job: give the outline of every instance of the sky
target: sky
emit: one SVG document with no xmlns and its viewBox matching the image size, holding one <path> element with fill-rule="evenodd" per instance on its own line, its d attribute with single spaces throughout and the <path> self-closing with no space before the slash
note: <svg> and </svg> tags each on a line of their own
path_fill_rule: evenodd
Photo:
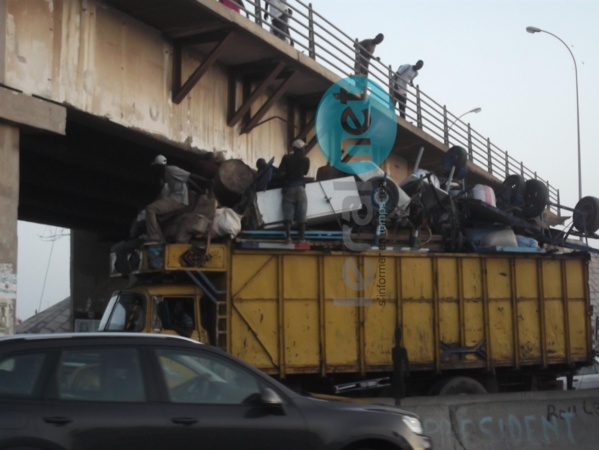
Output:
<svg viewBox="0 0 599 450">
<path fill-rule="evenodd" d="M 525 30 L 529 25 L 558 35 L 569 47 L 577 60 L 583 195 L 599 196 L 599 183 L 595 181 L 595 168 L 599 167 L 599 136 L 593 128 L 599 120 L 599 4 L 597 0 L 389 0 L 311 0 L 314 9 L 352 37 L 362 40 L 383 32 L 385 39 L 377 48 L 375 54 L 387 65 L 397 66 L 423 60 L 424 66 L 415 82 L 425 93 L 457 116 L 477 107 L 482 109 L 481 113 L 464 116 L 462 120 L 471 124 L 472 128 L 533 170 L 560 190 L 561 203 L 573 208 L 578 199 L 576 78 L 572 56 L 557 38 L 545 33 L 528 34 Z M 56 233 L 55 228 L 19 222 L 18 292 L 17 315 L 24 320 L 40 308 L 44 309 L 69 295 L 69 238 L 64 236 L 53 244 L 38 237 Z M 41 296 L 49 260 L 50 265 L 43 295 Z M 293 8 L 295 0 L 288 0 Z"/>
</svg>

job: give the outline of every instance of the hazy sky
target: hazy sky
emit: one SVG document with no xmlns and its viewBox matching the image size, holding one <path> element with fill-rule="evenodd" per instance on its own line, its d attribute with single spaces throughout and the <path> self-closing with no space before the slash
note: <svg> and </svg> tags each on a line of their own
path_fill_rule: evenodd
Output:
<svg viewBox="0 0 599 450">
<path fill-rule="evenodd" d="M 595 124 L 599 122 L 599 2 L 595 0 L 433 0 L 405 1 L 401 0 L 312 0 L 313 8 L 352 37 L 363 39 L 384 32 L 385 40 L 375 51 L 383 63 L 395 67 L 421 59 L 426 63 L 415 82 L 428 95 L 457 115 L 480 106 L 483 112 L 463 117 L 475 130 L 533 170 L 560 190 L 562 203 L 573 208 L 578 198 L 575 75 L 572 58 L 561 42 L 546 33 L 529 34 L 525 30 L 527 26 L 534 26 L 555 34 L 568 44 L 578 63 L 583 194 L 599 196 L 599 184 L 595 180 L 595 171 L 599 164 L 599 135 L 595 134 Z M 18 314 L 22 319 L 31 316 L 38 307 L 52 243 L 43 241 L 37 235 L 55 233 L 54 228 L 19 223 Z M 69 295 L 69 238 L 61 238 L 55 242 L 47 282 L 41 304 L 42 310 Z"/>
</svg>

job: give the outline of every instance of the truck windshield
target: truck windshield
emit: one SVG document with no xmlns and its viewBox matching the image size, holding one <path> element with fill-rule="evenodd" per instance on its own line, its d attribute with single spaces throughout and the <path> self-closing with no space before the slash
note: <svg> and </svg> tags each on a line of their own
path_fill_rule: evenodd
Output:
<svg viewBox="0 0 599 450">
<path fill-rule="evenodd" d="M 124 331 L 137 332 L 142 331 L 144 327 L 145 311 L 145 302 L 142 296 L 132 293 L 117 293 L 111 298 L 102 318 L 99 329 L 102 331 Z"/>
</svg>

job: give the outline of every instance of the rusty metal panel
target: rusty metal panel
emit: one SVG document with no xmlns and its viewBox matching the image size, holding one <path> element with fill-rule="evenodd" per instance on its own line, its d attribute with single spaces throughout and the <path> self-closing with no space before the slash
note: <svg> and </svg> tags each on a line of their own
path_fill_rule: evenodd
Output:
<svg viewBox="0 0 599 450">
<path fill-rule="evenodd" d="M 284 344 L 285 366 L 287 372 L 298 370 L 309 370 L 316 373 L 319 369 L 321 357 L 320 350 L 319 285 L 319 262 L 317 257 L 301 255 L 286 255 L 283 259 L 283 308 L 284 326 L 279 328 L 279 332 L 284 331 Z"/>
<path fill-rule="evenodd" d="M 584 296 L 564 299 L 563 292 L 569 291 L 562 280 L 577 284 L 585 279 L 585 263 L 583 259 L 507 256 L 394 254 L 382 256 L 375 254 L 340 254 L 324 255 L 315 252 L 266 255 L 256 252 L 239 252 L 233 256 L 232 295 L 233 299 L 232 322 L 233 353 L 272 373 L 321 373 L 324 366 L 327 372 L 369 372 L 390 370 L 392 363 L 391 354 L 396 326 L 403 330 L 403 342 L 413 367 L 434 368 L 501 366 L 566 362 L 568 339 L 574 360 L 585 360 L 588 350 L 588 330 L 582 318 L 587 313 L 588 303 L 584 288 L 574 287 L 570 291 Z M 481 346 L 487 354 L 454 354 L 441 361 L 442 347 L 463 348 Z"/>
</svg>

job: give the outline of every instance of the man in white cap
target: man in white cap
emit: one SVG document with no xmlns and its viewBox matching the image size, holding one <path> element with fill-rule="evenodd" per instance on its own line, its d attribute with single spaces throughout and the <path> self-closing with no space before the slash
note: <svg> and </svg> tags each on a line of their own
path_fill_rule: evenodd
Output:
<svg viewBox="0 0 599 450">
<path fill-rule="evenodd" d="M 305 191 L 305 187 L 304 176 L 308 173 L 310 166 L 310 159 L 305 155 L 306 143 L 300 139 L 296 139 L 292 144 L 293 153 L 285 155 L 282 159 L 279 170 L 283 175 L 285 182 L 285 186 L 283 189 L 283 196 L 282 205 L 287 244 L 291 242 L 290 236 L 292 222 L 295 218 L 299 226 L 299 234 L 300 242 L 305 242 L 306 217 L 307 207 L 307 199 Z"/>
<path fill-rule="evenodd" d="M 168 190 L 167 195 L 162 195 L 157 199 L 146 207 L 146 225 L 148 237 L 146 244 L 151 243 L 164 243 L 165 239 L 156 216 L 173 212 L 185 208 L 189 203 L 189 195 L 187 183 L 190 177 L 190 173 L 176 166 L 171 165 L 167 165 L 167 159 L 162 155 L 158 155 L 152 163 L 152 167 L 165 184 L 164 191 Z"/>
</svg>

